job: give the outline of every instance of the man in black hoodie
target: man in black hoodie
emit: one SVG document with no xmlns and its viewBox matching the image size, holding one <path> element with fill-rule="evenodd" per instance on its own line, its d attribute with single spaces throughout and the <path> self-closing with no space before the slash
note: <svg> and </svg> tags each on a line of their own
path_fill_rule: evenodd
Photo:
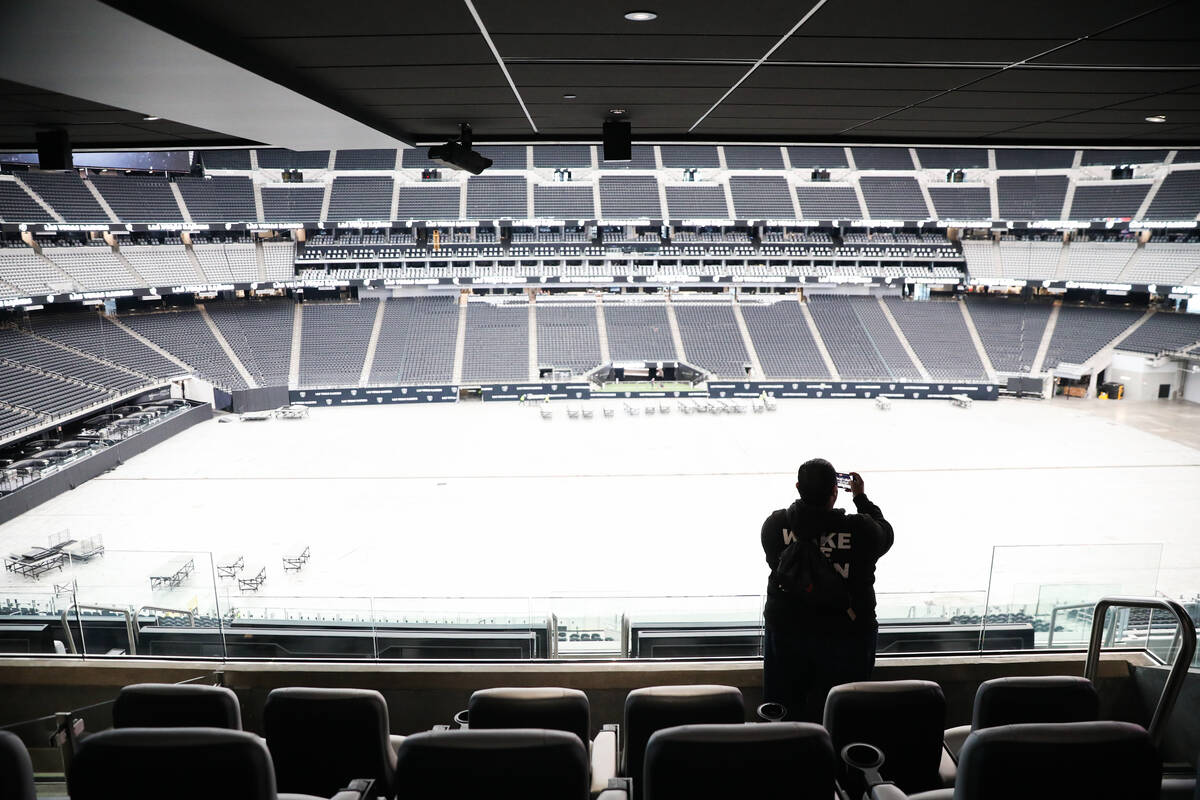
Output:
<svg viewBox="0 0 1200 800">
<path fill-rule="evenodd" d="M 827 460 L 814 458 L 799 467 L 796 487 L 801 497 L 788 508 L 772 512 L 761 528 L 761 542 L 771 574 L 765 607 L 764 700 L 785 705 L 790 720 L 820 722 L 826 695 L 834 685 L 868 679 L 874 664 L 877 635 L 876 602 L 874 590 L 875 563 L 893 545 L 893 530 L 878 507 L 865 496 L 862 476 L 851 472 L 850 490 L 858 513 L 849 515 L 834 507 L 838 494 L 836 470 Z M 815 537 L 821 550 L 844 581 L 851 608 L 829 612 L 785 591 L 774 573 L 782 552 L 797 537 Z"/>
</svg>

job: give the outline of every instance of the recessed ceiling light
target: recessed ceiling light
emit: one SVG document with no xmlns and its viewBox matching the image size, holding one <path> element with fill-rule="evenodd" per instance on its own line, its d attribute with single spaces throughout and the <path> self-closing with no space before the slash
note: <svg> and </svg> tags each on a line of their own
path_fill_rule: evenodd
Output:
<svg viewBox="0 0 1200 800">
<path fill-rule="evenodd" d="M 624 14 L 624 19 L 635 22 L 646 22 L 654 20 L 658 17 L 657 13 L 650 11 L 631 11 Z"/>
<path fill-rule="evenodd" d="M 157 121 L 161 119 L 160 117 L 156 116 L 145 116 L 144 118 L 143 116 L 143 121 Z"/>
<path fill-rule="evenodd" d="M 1166 123 L 1166 115 L 1153 115 L 1145 117 L 1145 121 L 1152 123 Z"/>
<path fill-rule="evenodd" d="M 626 114 L 626 110 L 623 108 L 609 108 L 609 114 L 617 116 Z"/>
<path fill-rule="evenodd" d="M 573 100 L 577 98 L 577 94 L 563 94 L 561 99 L 568 100 Z"/>
</svg>

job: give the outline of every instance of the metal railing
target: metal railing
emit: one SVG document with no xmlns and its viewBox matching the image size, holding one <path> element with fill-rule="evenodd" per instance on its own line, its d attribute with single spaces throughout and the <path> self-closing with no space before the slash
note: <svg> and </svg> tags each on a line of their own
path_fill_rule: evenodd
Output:
<svg viewBox="0 0 1200 800">
<path fill-rule="evenodd" d="M 1151 738 L 1156 746 L 1160 745 L 1165 731 L 1166 722 L 1177 700 L 1195 655 L 1197 642 L 1195 624 L 1186 609 L 1174 600 L 1159 598 L 1118 597 L 1104 597 L 1096 605 L 1093 615 L 1091 632 L 1083 676 L 1094 682 L 1097 676 L 1105 629 L 1105 619 L 1109 610 L 1115 608 L 1135 608 L 1167 611 L 1174 615 L 1179 625 L 1178 649 L 1158 702 L 1154 710 L 1148 730 Z"/>
</svg>

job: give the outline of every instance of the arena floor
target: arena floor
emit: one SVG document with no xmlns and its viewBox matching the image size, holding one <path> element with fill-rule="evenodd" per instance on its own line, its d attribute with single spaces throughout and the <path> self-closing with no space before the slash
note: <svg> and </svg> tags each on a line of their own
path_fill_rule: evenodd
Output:
<svg viewBox="0 0 1200 800">
<path fill-rule="evenodd" d="M 0 552 L 22 551 L 67 528 L 76 540 L 102 534 L 108 552 L 103 558 L 31 581 L 4 573 L 3 596 L 44 596 L 73 576 L 85 602 L 211 607 L 214 580 L 205 554 L 193 579 L 177 590 L 150 592 L 148 577 L 177 550 L 243 555 L 248 566 L 266 565 L 267 580 L 259 595 L 242 595 L 226 580 L 217 582 L 221 607 L 370 608 L 395 616 L 447 606 L 381 598 L 436 596 L 478 598 L 749 595 L 741 600 L 673 600 L 671 608 L 755 608 L 766 577 L 758 531 L 765 514 L 792 501 L 795 466 L 809 457 L 828 457 L 841 471 L 857 470 L 896 530 L 896 546 L 878 565 L 879 592 L 921 594 L 896 600 L 916 605 L 934 591 L 979 598 L 988 587 L 994 544 L 1043 547 L 999 553 L 992 602 L 1043 591 L 1046 583 L 1193 596 L 1200 590 L 1200 409 L 1187 405 L 1143 405 L 1058 400 L 981 402 L 966 410 L 935 401 L 896 401 L 889 412 L 859 400 L 781 401 L 773 414 L 680 415 L 626 416 L 614 401 L 615 417 L 604 418 L 596 401 L 593 419 L 569 419 L 559 403 L 551 420 L 542 420 L 539 408 L 505 404 L 313 409 L 309 420 L 202 424 L 0 528 Z M 283 573 L 280 558 L 311 546 L 311 560 L 300 573 Z M 465 601 L 478 610 L 520 610 L 521 599 Z M 620 601 L 598 600 L 588 607 L 622 610 Z M 1156 548 L 1097 548 L 1121 543 L 1163 546 Z M 342 596 L 373 597 L 373 601 L 312 600 Z"/>
</svg>

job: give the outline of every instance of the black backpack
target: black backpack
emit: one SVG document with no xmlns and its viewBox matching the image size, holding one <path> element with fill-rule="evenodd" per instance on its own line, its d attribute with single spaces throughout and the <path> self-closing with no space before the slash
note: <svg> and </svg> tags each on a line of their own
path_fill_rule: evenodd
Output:
<svg viewBox="0 0 1200 800">
<path fill-rule="evenodd" d="M 844 612 L 852 621 L 856 619 L 850 591 L 847 582 L 836 569 L 828 557 L 821 551 L 818 541 L 820 532 L 810 533 L 801 532 L 790 508 L 787 512 L 788 528 L 795 538 L 784 549 L 772 574 L 773 581 L 792 601 L 822 615 L 836 615 Z"/>
</svg>

